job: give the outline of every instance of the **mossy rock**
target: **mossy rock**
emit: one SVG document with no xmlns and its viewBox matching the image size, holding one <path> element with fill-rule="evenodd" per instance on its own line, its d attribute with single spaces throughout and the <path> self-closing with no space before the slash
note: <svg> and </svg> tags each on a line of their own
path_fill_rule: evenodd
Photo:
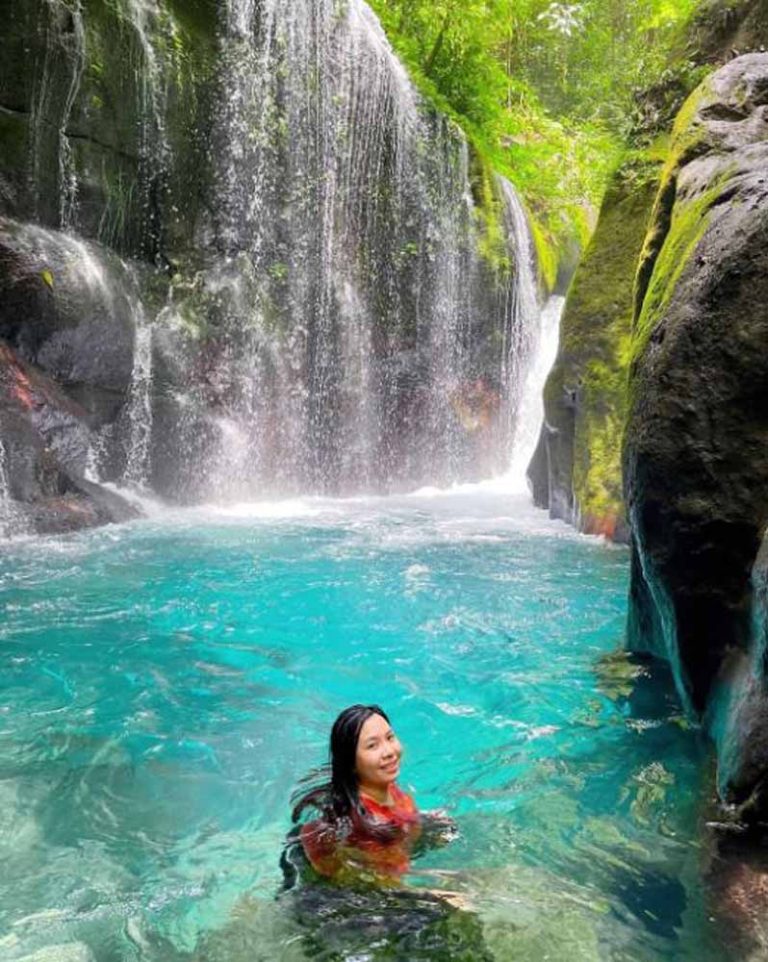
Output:
<svg viewBox="0 0 768 962">
<path fill-rule="evenodd" d="M 491 164 L 480 150 L 470 144 L 470 184 L 478 218 L 478 252 L 493 273 L 500 279 L 508 275 L 512 267 L 504 224 L 504 201 L 498 185 L 498 178 Z"/>
<path fill-rule="evenodd" d="M 217 68 L 218 50 L 217 7 L 213 0 L 182 3 L 165 0 L 139 18 L 136 7 L 124 1 L 83 0 L 78 6 L 31 0 L 22 4 L 0 0 L 4 29 L 0 44 L 0 213 L 52 227 L 71 229 L 127 253 L 163 263 L 188 247 L 203 209 L 203 199 L 210 177 L 205 138 Z"/>
<path fill-rule="evenodd" d="M 622 432 L 625 413 L 626 381 L 633 312 L 633 285 L 637 259 L 643 243 L 662 166 L 657 156 L 633 154 L 616 174 L 604 200 L 595 234 L 574 278 L 565 307 L 558 358 L 545 387 L 545 426 L 538 458 L 546 457 L 548 480 L 546 496 L 538 498 L 541 506 L 548 507 L 552 516 L 577 524 L 581 530 L 622 539 L 625 531 L 620 458 Z"/>
<path fill-rule="evenodd" d="M 625 487 L 634 545 L 630 599 L 629 642 L 633 649 L 650 651 L 669 659 L 682 702 L 704 723 L 718 745 L 721 795 L 744 805 L 768 772 L 768 750 L 741 751 L 747 744 L 768 746 L 763 727 L 768 714 L 762 639 L 755 639 L 753 567 L 768 519 L 768 365 L 765 348 L 768 331 L 768 54 L 751 54 L 736 59 L 708 78 L 686 103 L 678 119 L 638 274 L 631 358 L 624 466 Z"/>
</svg>

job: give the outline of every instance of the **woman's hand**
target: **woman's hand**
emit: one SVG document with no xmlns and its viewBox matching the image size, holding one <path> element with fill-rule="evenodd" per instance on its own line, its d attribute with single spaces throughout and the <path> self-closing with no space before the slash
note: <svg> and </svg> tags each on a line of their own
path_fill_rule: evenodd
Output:
<svg viewBox="0 0 768 962">
<path fill-rule="evenodd" d="M 419 852 L 429 848 L 441 847 L 455 840 L 459 834 L 458 827 L 454 819 L 449 816 L 444 810 L 435 810 L 428 812 L 421 812 L 420 817 L 420 824 L 421 832 L 415 847 Z"/>
</svg>

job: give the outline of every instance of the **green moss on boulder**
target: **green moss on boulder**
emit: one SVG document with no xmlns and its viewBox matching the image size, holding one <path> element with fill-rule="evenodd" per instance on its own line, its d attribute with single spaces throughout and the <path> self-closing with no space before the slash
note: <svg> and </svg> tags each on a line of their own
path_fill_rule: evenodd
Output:
<svg viewBox="0 0 768 962">
<path fill-rule="evenodd" d="M 537 503 L 549 509 L 551 515 L 579 525 L 580 530 L 623 539 L 625 531 L 620 462 L 621 436 L 625 413 L 626 383 L 633 312 L 633 278 L 661 172 L 661 163 L 655 153 L 633 154 L 616 174 L 604 200 L 596 231 L 574 278 L 565 307 L 558 358 L 545 388 L 545 421 L 542 442 L 530 473 L 539 476 Z M 540 484 L 542 468 L 546 471 L 547 484 Z"/>
<path fill-rule="evenodd" d="M 638 274 L 624 459 L 625 495 L 634 539 L 628 641 L 633 650 L 648 651 L 669 659 L 682 701 L 703 723 L 717 744 L 721 796 L 763 818 L 768 810 L 768 796 L 763 788 L 768 774 L 768 684 L 766 677 L 764 629 L 764 591 L 756 611 L 755 585 L 764 586 L 765 557 L 756 557 L 768 523 L 768 363 L 765 348 L 768 330 L 768 53 L 740 56 L 708 78 L 686 104 L 679 118 Z"/>
<path fill-rule="evenodd" d="M 504 227 L 504 202 L 498 187 L 498 178 L 489 160 L 475 147 L 471 147 L 470 156 L 470 181 L 477 212 L 479 233 L 478 249 L 481 256 L 497 277 L 505 276 L 510 272 L 509 248 Z"/>
</svg>

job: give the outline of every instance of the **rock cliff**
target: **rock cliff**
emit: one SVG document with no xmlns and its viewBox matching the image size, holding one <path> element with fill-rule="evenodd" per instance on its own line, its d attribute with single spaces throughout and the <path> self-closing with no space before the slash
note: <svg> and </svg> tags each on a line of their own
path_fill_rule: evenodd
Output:
<svg viewBox="0 0 768 962">
<path fill-rule="evenodd" d="M 768 772 L 768 699 L 765 664 L 765 552 L 759 552 L 768 520 L 768 134 L 768 53 L 740 56 L 707 79 L 688 100 L 678 118 L 638 271 L 624 462 L 626 499 L 634 538 L 628 645 L 669 658 L 685 704 L 702 719 L 717 743 L 721 796 L 743 807 L 765 808 L 763 782 Z"/>
<path fill-rule="evenodd" d="M 687 96 L 706 72 L 745 51 L 758 51 L 768 43 L 768 7 L 763 0 L 706 0 L 690 23 L 664 79 L 638 96 L 628 157 L 607 191 L 593 239 L 571 286 L 561 326 L 561 350 L 545 391 L 545 426 L 529 473 L 536 503 L 587 533 L 600 533 L 621 541 L 627 540 L 628 532 L 622 489 L 620 454 L 627 404 L 633 290 L 640 251 L 669 147 L 669 135 L 674 119 Z"/>
</svg>

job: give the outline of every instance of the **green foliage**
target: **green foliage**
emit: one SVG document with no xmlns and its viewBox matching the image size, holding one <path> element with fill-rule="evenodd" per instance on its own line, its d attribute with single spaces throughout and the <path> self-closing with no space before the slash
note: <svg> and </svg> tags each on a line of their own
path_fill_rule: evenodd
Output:
<svg viewBox="0 0 768 962">
<path fill-rule="evenodd" d="M 509 272 L 510 266 L 503 226 L 503 210 L 492 165 L 482 153 L 475 149 L 472 154 L 472 159 L 470 171 L 472 189 L 480 222 L 480 253 L 496 274 L 501 275 Z"/>
<path fill-rule="evenodd" d="M 576 3 L 547 0 L 370 0 L 393 43 L 424 95 L 459 122 L 479 152 L 498 170 L 511 178 L 522 192 L 540 227 L 538 241 L 545 247 L 564 247 L 575 239 L 584 246 L 594 224 L 594 214 L 609 178 L 620 162 L 627 142 L 639 128 L 646 132 L 644 146 L 659 132 L 664 120 L 698 79 L 686 62 L 670 71 L 670 50 L 681 48 L 680 32 L 700 0 L 582 0 Z M 658 102 L 641 102 L 635 92 L 658 83 Z"/>
</svg>

